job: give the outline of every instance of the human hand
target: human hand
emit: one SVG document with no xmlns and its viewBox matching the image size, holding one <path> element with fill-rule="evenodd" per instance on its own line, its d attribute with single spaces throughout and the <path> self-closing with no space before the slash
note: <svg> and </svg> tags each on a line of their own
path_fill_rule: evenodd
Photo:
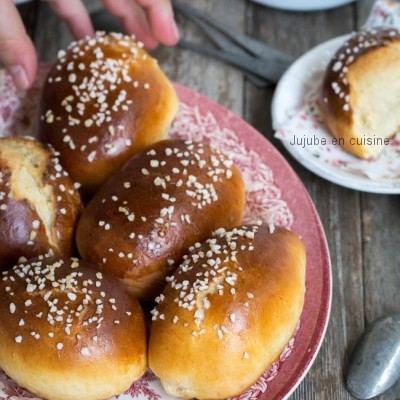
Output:
<svg viewBox="0 0 400 400">
<path fill-rule="evenodd" d="M 178 30 L 175 23 L 170 0 L 102 0 L 105 8 L 120 21 L 126 33 L 136 35 L 137 40 L 142 41 L 146 47 L 150 49 L 156 47 L 158 43 L 169 45 L 175 45 L 179 38 Z M 11 74 L 18 89 L 25 90 L 30 87 L 36 77 L 37 63 L 37 58 L 34 46 L 26 32 L 17 10 L 12 0 L 1 0 L 0 9 L 0 60 Z M 94 33 L 88 12 L 80 0 L 46 0 L 55 12 L 64 20 L 75 39 L 80 39 L 88 35 L 92 37 Z"/>
</svg>

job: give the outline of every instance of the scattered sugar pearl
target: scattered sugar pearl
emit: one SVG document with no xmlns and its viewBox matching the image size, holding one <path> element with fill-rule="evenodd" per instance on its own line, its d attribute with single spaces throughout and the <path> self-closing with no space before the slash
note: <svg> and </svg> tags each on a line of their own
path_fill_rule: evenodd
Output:
<svg viewBox="0 0 400 400">
<path fill-rule="evenodd" d="M 75 293 L 69 292 L 67 294 L 68 299 L 72 301 L 75 301 L 77 297 L 77 295 Z"/>
<path fill-rule="evenodd" d="M 86 357 L 90 355 L 90 352 L 88 348 L 87 347 L 83 347 L 80 352 L 81 352 L 82 355 Z"/>
<path fill-rule="evenodd" d="M 3 274 L 3 280 L 11 283 L 3 286 L 3 292 L 11 297 L 14 283 L 19 281 L 27 286 L 25 296 L 29 296 L 28 288 L 35 292 L 35 299 L 38 299 L 37 305 L 42 301 L 46 302 L 49 310 L 36 312 L 36 318 L 43 318 L 43 323 L 47 322 L 49 328 L 57 322 L 64 324 L 62 328 L 66 335 L 72 335 L 71 327 L 78 323 L 87 326 L 93 323 L 99 329 L 104 318 L 102 312 L 104 307 L 101 297 L 106 297 L 106 292 L 94 293 L 90 286 L 99 284 L 103 278 L 103 274 L 99 271 L 95 273 L 97 279 L 83 279 L 83 273 L 79 268 L 79 259 L 72 258 L 61 275 L 57 275 L 57 269 L 64 265 L 65 261 L 57 260 L 50 264 L 43 265 L 43 261 L 47 256 L 41 256 L 38 260 L 29 263 L 25 260 Z M 42 336 L 54 337 L 54 332 L 45 328 L 45 333 L 38 330 L 27 331 L 29 335 L 36 340 L 40 340 Z M 20 344 L 23 338 L 18 329 L 26 326 L 26 321 L 22 317 L 15 324 L 16 335 L 14 340 Z M 32 304 L 32 299 L 26 299 L 23 305 L 20 306 L 27 315 Z M 53 298 L 53 287 L 65 292 L 65 296 Z M 111 308 L 114 312 L 119 309 L 117 299 L 110 299 L 113 304 Z M 54 346 L 59 351 L 64 348 L 64 343 L 55 341 Z M 91 314 L 91 304 L 97 304 L 96 314 Z M 9 302 L 10 311 L 14 313 L 16 308 L 14 303 Z M 115 325 L 123 322 L 119 313 L 118 318 L 114 318 Z M 82 355 L 87 356 L 89 351 L 85 346 L 82 350 Z M 85 297 L 77 304 L 73 303 L 80 298 L 80 293 Z M 132 311 L 121 310 L 127 317 Z M 80 341 L 82 339 L 76 335 L 76 340 Z M 81 319 L 84 314 L 84 320 Z"/>
<path fill-rule="evenodd" d="M 206 329 L 201 327 L 208 310 L 214 306 L 206 294 L 211 290 L 222 296 L 227 293 L 235 297 L 236 293 L 235 287 L 239 274 L 243 273 L 244 268 L 240 265 L 229 267 L 224 263 L 230 261 L 237 263 L 236 255 L 238 247 L 243 250 L 254 248 L 253 242 L 261 225 L 259 221 L 256 225 L 234 228 L 231 232 L 220 228 L 214 233 L 213 237 L 202 244 L 196 242 L 189 250 L 191 255 L 186 255 L 173 276 L 166 278 L 172 288 L 178 292 L 174 301 L 180 307 L 193 312 L 193 323 L 196 327 L 194 336 L 205 334 Z M 190 281 L 184 278 L 186 273 L 193 268 L 193 263 L 201 262 L 203 266 L 207 266 L 204 271 L 200 268 L 196 275 L 196 279 Z M 230 325 L 225 326 L 221 323 L 213 326 L 219 340 L 224 340 L 229 332 Z M 237 322 L 237 313 L 231 313 L 227 316 L 233 325 Z M 152 314 L 154 320 L 161 319 L 160 314 L 157 310 L 158 304 Z M 175 325 L 179 322 L 176 316 L 163 315 L 162 318 L 170 318 Z M 195 298 L 202 298 L 202 307 L 196 302 Z M 249 292 L 245 294 L 249 298 L 254 298 L 253 294 Z M 248 308 L 249 303 L 242 303 L 243 308 Z M 155 303 L 161 303 L 161 297 Z M 269 229 L 267 224 L 263 229 Z"/>
<path fill-rule="evenodd" d="M 332 62 L 332 66 L 331 68 L 338 81 L 332 85 L 332 89 L 334 92 L 341 100 L 342 107 L 343 111 L 350 111 L 347 74 L 349 66 L 357 59 L 357 56 L 360 52 L 375 48 L 384 46 L 389 43 L 395 38 L 400 38 L 399 32 L 390 28 L 382 28 L 380 29 L 365 29 L 358 32 L 354 33 L 346 43 L 351 45 L 345 46 L 339 50 Z M 327 102 L 325 98 L 323 102 Z"/>
</svg>

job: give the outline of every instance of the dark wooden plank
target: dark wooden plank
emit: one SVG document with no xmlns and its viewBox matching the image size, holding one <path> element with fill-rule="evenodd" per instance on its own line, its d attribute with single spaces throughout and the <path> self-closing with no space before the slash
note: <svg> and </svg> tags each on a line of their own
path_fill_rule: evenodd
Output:
<svg viewBox="0 0 400 400">
<path fill-rule="evenodd" d="M 273 9 L 250 3 L 247 24 L 247 34 L 257 38 L 272 46 L 279 48 L 294 55 L 299 56 L 316 45 L 329 39 L 349 32 L 352 28 L 353 14 L 350 6 L 322 12 L 312 12 L 308 13 L 288 12 Z M 250 122 L 261 132 L 270 139 L 272 138 L 272 131 L 269 111 L 269 106 L 273 93 L 273 88 L 262 91 L 254 91 L 252 86 L 248 84 L 246 89 L 246 108 L 245 113 L 246 119 Z M 342 21 L 338 25 L 337 21 Z"/>
<path fill-rule="evenodd" d="M 38 59 L 42 62 L 51 62 L 55 60 L 59 50 L 65 48 L 73 39 L 66 25 L 52 10 L 46 2 L 39 2 L 39 7 L 37 17 L 37 26 L 40 27 L 35 34 L 35 43 L 38 54 Z M 89 12 L 96 10 L 100 7 L 100 0 L 85 0 L 85 6 Z"/>
<path fill-rule="evenodd" d="M 24 23 L 27 34 L 32 38 L 34 37 L 35 30 L 36 26 L 37 15 L 38 9 L 38 4 L 37 0 L 32 2 L 24 3 L 17 5 L 17 9 L 20 15 L 22 20 Z"/>
<path fill-rule="evenodd" d="M 343 377 L 344 368 L 347 363 L 349 343 L 354 343 L 364 325 L 363 312 L 362 261 L 361 257 L 362 243 L 360 199 L 359 193 L 339 187 L 323 180 L 303 168 L 286 153 L 273 137 L 269 112 L 273 89 L 255 90 L 247 83 L 245 117 L 251 123 L 276 145 L 288 159 L 304 183 L 316 206 L 325 230 L 331 254 L 333 282 L 333 297 L 331 317 L 325 340 L 313 366 L 302 383 L 292 396 L 293 400 L 314 399 L 345 400 L 351 398 L 345 387 Z M 317 44 L 336 36 L 341 35 L 353 30 L 354 20 L 354 11 L 352 5 L 323 12 L 311 13 L 294 13 L 268 9 L 258 6 L 252 6 L 249 11 L 248 29 L 250 34 L 259 38 L 270 44 L 295 54 L 300 55 Z"/>
<path fill-rule="evenodd" d="M 400 287 L 400 270 L 399 266 L 400 254 L 399 244 L 400 240 L 400 206 L 398 196 L 366 194 L 363 197 L 363 220 L 364 242 L 363 256 L 364 260 L 364 302 L 366 323 L 370 323 L 377 318 L 389 314 L 396 314 L 400 313 L 399 291 Z M 396 386 L 378 399 L 387 400 L 398 400 L 400 396 L 400 381 Z"/>
<path fill-rule="evenodd" d="M 333 288 L 333 302 L 330 322 L 324 343 L 312 368 L 300 386 L 291 396 L 291 400 L 351 400 L 345 388 L 344 381 L 349 355 L 366 322 L 386 313 L 398 312 L 397 292 L 400 285 L 400 275 L 396 262 L 400 254 L 396 247 L 400 237 L 400 213 L 397 196 L 364 194 L 334 185 L 314 175 L 301 166 L 287 154 L 273 137 L 269 110 L 274 88 L 257 89 L 250 83 L 245 83 L 241 72 L 222 63 L 186 50 L 161 47 L 153 53 L 169 77 L 215 100 L 243 117 L 274 143 L 285 155 L 304 183 L 317 208 L 326 232 L 332 260 Z M 249 1 L 235 0 L 197 0 L 195 6 L 207 11 L 239 31 L 246 32 L 272 45 L 299 55 L 320 42 L 355 29 L 363 23 L 368 15 L 373 0 L 363 0 L 347 6 L 325 12 L 309 13 L 291 13 L 265 8 Z M 67 30 L 46 4 L 41 3 L 38 12 L 38 28 L 35 32 L 35 19 L 33 14 L 22 10 L 21 14 L 27 26 L 28 33 L 35 38 L 40 60 L 54 60 L 58 50 L 66 46 L 72 38 Z M 185 38 L 205 43 L 206 39 L 188 22 L 179 16 L 178 22 Z M 399 400 L 400 382 L 378 400 Z M 90 10 L 98 8 L 98 0 L 92 0 L 87 4 Z"/>
<path fill-rule="evenodd" d="M 73 40 L 72 36 L 68 30 L 67 25 L 57 17 L 48 4 L 44 2 L 40 2 L 40 5 L 37 20 L 37 24 L 40 29 L 38 29 L 34 39 L 38 54 L 38 59 L 42 62 L 51 62 L 55 60 L 59 50 L 63 48 Z"/>
<path fill-rule="evenodd" d="M 359 193 L 333 185 L 318 178 L 310 179 L 301 173 L 302 178 L 316 206 L 324 226 L 330 250 L 332 265 L 332 278 L 333 292 L 331 316 L 325 340 L 314 366 L 304 381 L 305 390 L 310 389 L 309 394 L 313 393 L 316 399 L 322 398 L 339 400 L 351 398 L 345 388 L 343 377 L 346 371 L 349 354 L 349 344 L 354 344 L 364 326 L 362 307 L 363 291 L 361 248 L 361 241 Z M 294 392 L 293 399 L 301 399 L 308 398 Z"/>
<path fill-rule="evenodd" d="M 318 12 L 293 12 L 283 11 L 265 7 L 255 4 L 251 4 L 248 15 L 248 32 L 263 40 L 270 45 L 278 47 L 283 50 L 289 51 L 298 56 L 308 49 L 333 37 L 347 33 L 351 29 L 352 13 L 352 8 L 349 6 Z"/>
<path fill-rule="evenodd" d="M 357 1 L 354 5 L 355 9 L 356 7 L 356 12 L 355 16 L 356 18 L 355 22 L 356 24 L 355 29 L 357 29 L 364 25 L 366 21 L 370 14 L 371 9 L 373 5 L 375 2 L 375 0 L 363 0 L 361 1 Z"/>
<path fill-rule="evenodd" d="M 162 48 L 154 53 L 160 64 L 170 78 L 220 103 L 238 115 L 242 115 L 243 105 L 243 74 L 236 69 L 224 63 L 194 52 L 190 50 L 182 50 L 178 48 Z M 195 3 L 195 7 L 208 13 L 239 32 L 244 32 L 244 2 L 240 0 L 226 0 L 212 1 L 200 0 Z M 177 14 L 178 25 L 184 39 L 212 46 L 209 40 L 189 21 Z M 186 0 L 185 2 L 193 4 L 193 2 Z"/>
<path fill-rule="evenodd" d="M 400 304 L 398 298 L 400 286 L 400 271 L 398 264 L 400 253 L 398 246 L 400 238 L 400 210 L 398 196 L 370 194 L 364 193 L 362 197 L 363 256 L 364 276 L 364 300 L 365 322 L 369 323 L 381 316 L 400 312 Z M 370 10 L 374 2 L 373 0 L 364 0 L 356 3 L 357 8 L 356 21 L 359 26 L 363 24 L 370 14 Z M 393 388 L 377 398 L 379 400 L 398 400 L 400 396 L 400 381 Z"/>
</svg>

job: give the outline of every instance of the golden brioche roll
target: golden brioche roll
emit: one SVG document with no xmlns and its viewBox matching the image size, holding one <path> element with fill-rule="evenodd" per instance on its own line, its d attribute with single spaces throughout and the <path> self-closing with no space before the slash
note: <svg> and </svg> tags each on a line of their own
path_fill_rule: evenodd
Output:
<svg viewBox="0 0 400 400">
<path fill-rule="evenodd" d="M 154 59 L 132 37 L 116 33 L 105 34 L 97 33 L 96 37 L 73 42 L 67 49 L 59 52 L 57 61 L 50 72 L 43 88 L 40 112 L 39 137 L 44 141 L 51 143 L 60 154 L 61 161 L 74 180 L 82 184 L 83 193 L 92 193 L 128 160 L 135 152 L 165 137 L 170 125 L 178 110 L 178 99 L 171 84 Z"/>
<path fill-rule="evenodd" d="M 328 65 L 323 81 L 319 103 L 324 121 L 333 135 L 337 138 L 337 144 L 341 145 L 349 152 L 361 158 L 373 158 L 379 155 L 389 140 L 400 128 L 400 109 L 398 105 L 400 96 L 400 31 L 395 28 L 374 28 L 354 33 L 336 53 Z"/>
<path fill-rule="evenodd" d="M 144 373 L 147 364 L 145 323 L 142 311 L 137 301 L 126 294 L 121 284 L 117 280 L 99 272 L 97 268 L 87 261 L 53 256 L 49 258 L 37 258 L 14 267 L 3 273 L 0 283 L 0 367 L 18 384 L 39 396 L 52 400 L 105 399 L 122 392 Z"/>
<path fill-rule="evenodd" d="M 302 311 L 305 292 L 305 249 L 300 239 L 289 230 L 260 225 L 238 227 L 230 231 L 219 230 L 209 239 L 202 243 L 195 244 L 173 275 L 168 278 L 169 282 L 162 294 L 155 300 L 159 303 L 153 311 L 149 343 L 149 366 L 158 377 L 168 394 L 179 397 L 205 399 L 222 399 L 241 394 L 256 381 L 281 353 L 294 333 Z"/>
<path fill-rule="evenodd" d="M 190 245 L 199 240 L 204 240 L 217 228 L 223 226 L 229 228 L 241 223 L 245 202 L 244 186 L 240 173 L 229 159 L 218 151 L 206 145 L 178 140 L 165 140 L 153 145 L 136 155 L 97 192 L 82 214 L 78 224 L 76 237 L 78 249 L 82 257 L 99 264 L 101 268 L 113 274 L 123 281 L 129 291 L 142 300 L 149 300 L 159 293 L 165 284 L 164 278 L 175 268 L 174 262 L 180 259 Z"/>
<path fill-rule="evenodd" d="M 74 247 L 74 237 L 76 222 L 82 207 L 80 196 L 69 176 L 59 163 L 56 153 L 50 148 L 33 139 L 12 137 L 0 138 L 0 271 L 15 264 L 21 256 L 29 258 L 50 252 L 71 257 Z"/>
</svg>

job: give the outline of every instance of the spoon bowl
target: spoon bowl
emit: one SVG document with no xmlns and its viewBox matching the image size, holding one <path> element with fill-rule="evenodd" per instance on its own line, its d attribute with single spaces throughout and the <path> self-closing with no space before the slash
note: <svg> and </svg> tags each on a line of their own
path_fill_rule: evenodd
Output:
<svg viewBox="0 0 400 400">
<path fill-rule="evenodd" d="M 351 356 L 350 361 L 347 379 L 347 388 L 352 396 L 361 400 L 365 400 L 370 399 L 381 394 L 395 384 L 400 377 L 400 315 L 394 315 L 383 317 L 375 321 L 368 326 L 363 334 L 359 339 Z"/>
</svg>

